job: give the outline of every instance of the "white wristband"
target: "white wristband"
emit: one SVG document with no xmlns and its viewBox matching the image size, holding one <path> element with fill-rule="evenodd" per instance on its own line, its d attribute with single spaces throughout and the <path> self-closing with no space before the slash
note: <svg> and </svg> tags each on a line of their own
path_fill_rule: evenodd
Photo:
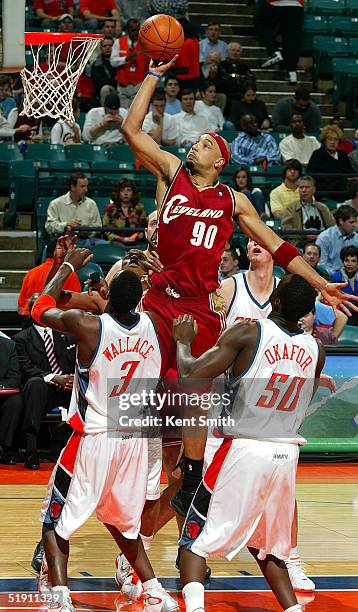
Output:
<svg viewBox="0 0 358 612">
<path fill-rule="evenodd" d="M 75 268 L 74 267 L 70 262 L 66 261 L 64 261 L 62 265 L 66 265 L 70 268 L 73 273 L 75 272 Z"/>
</svg>

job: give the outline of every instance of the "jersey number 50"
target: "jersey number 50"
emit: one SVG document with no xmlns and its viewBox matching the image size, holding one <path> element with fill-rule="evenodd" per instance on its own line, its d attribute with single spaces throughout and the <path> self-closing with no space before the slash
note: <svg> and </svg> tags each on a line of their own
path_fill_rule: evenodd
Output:
<svg viewBox="0 0 358 612">
<path fill-rule="evenodd" d="M 283 411 L 292 412 L 296 408 L 302 388 L 307 379 L 296 376 L 291 379 L 288 374 L 273 373 L 264 390 L 271 393 L 271 395 L 262 394 L 257 403 L 256 407 L 274 409 Z M 287 388 L 287 382 L 289 378 L 291 381 Z"/>
<path fill-rule="evenodd" d="M 212 249 L 218 229 L 217 225 L 210 225 L 208 228 L 205 223 L 201 221 L 197 221 L 194 225 L 192 235 L 190 242 L 193 246 L 199 246 L 202 244 L 207 249 Z"/>
</svg>

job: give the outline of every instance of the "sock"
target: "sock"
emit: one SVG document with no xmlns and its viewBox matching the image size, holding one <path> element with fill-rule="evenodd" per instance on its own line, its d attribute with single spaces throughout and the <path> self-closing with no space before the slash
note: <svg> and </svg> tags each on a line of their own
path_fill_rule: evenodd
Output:
<svg viewBox="0 0 358 612">
<path fill-rule="evenodd" d="M 291 607 L 285 610 L 284 612 L 302 612 L 302 609 L 300 605 L 298 604 L 296 605 Z"/>
<path fill-rule="evenodd" d="M 146 592 L 152 589 L 157 589 L 160 587 L 160 583 L 158 582 L 157 578 L 152 578 L 154 579 L 146 580 L 148 581 L 142 583 L 144 591 Z"/>
<path fill-rule="evenodd" d="M 293 548 L 291 548 L 289 559 L 296 559 L 300 558 L 300 556 L 297 547 Z"/>
<path fill-rule="evenodd" d="M 191 459 L 184 457 L 184 473 L 182 489 L 187 492 L 194 493 L 198 487 L 202 479 L 204 461 L 203 459 L 197 460 Z"/>
<path fill-rule="evenodd" d="M 191 582 L 186 584 L 182 590 L 183 598 L 185 602 L 185 611 L 187 612 L 204 611 L 204 587 L 202 583 L 198 582 Z"/>
<path fill-rule="evenodd" d="M 149 551 L 151 547 L 152 542 L 154 537 L 154 534 L 150 536 L 146 536 L 142 534 L 140 534 L 141 540 L 142 538 L 143 546 L 145 551 Z"/>
</svg>

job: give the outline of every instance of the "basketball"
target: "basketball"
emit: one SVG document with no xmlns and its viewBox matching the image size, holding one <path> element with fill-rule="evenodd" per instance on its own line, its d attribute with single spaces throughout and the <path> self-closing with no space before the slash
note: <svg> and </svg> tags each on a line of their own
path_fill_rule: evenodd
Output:
<svg viewBox="0 0 358 612">
<path fill-rule="evenodd" d="M 144 52 L 152 59 L 159 62 L 169 62 L 175 54 L 179 53 L 184 43 L 184 34 L 183 29 L 179 22 L 172 16 L 164 14 L 157 14 L 147 19 L 141 26 L 139 34 L 139 41 Z"/>
</svg>

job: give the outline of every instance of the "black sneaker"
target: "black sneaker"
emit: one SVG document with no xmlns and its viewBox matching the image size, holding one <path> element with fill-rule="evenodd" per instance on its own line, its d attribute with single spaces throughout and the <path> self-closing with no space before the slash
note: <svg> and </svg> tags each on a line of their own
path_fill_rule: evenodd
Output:
<svg viewBox="0 0 358 612">
<path fill-rule="evenodd" d="M 205 581 L 209 580 L 212 572 L 210 567 L 206 565 Z M 179 572 L 180 570 L 180 549 L 178 549 L 178 551 L 176 559 L 176 568 Z"/>
<path fill-rule="evenodd" d="M 27 454 L 24 465 L 26 469 L 33 470 L 39 470 L 40 468 L 39 458 L 37 453 L 35 452 L 34 452 Z"/>
<path fill-rule="evenodd" d="M 42 540 L 40 540 L 36 546 L 33 556 L 32 560 L 31 565 L 35 572 L 39 574 L 41 569 L 42 562 L 44 554 L 44 550 Z"/>
<path fill-rule="evenodd" d="M 181 489 L 174 495 L 174 497 L 170 500 L 170 504 L 174 511 L 181 516 L 186 517 L 187 514 L 194 496 L 194 492 L 188 492 Z"/>
</svg>

